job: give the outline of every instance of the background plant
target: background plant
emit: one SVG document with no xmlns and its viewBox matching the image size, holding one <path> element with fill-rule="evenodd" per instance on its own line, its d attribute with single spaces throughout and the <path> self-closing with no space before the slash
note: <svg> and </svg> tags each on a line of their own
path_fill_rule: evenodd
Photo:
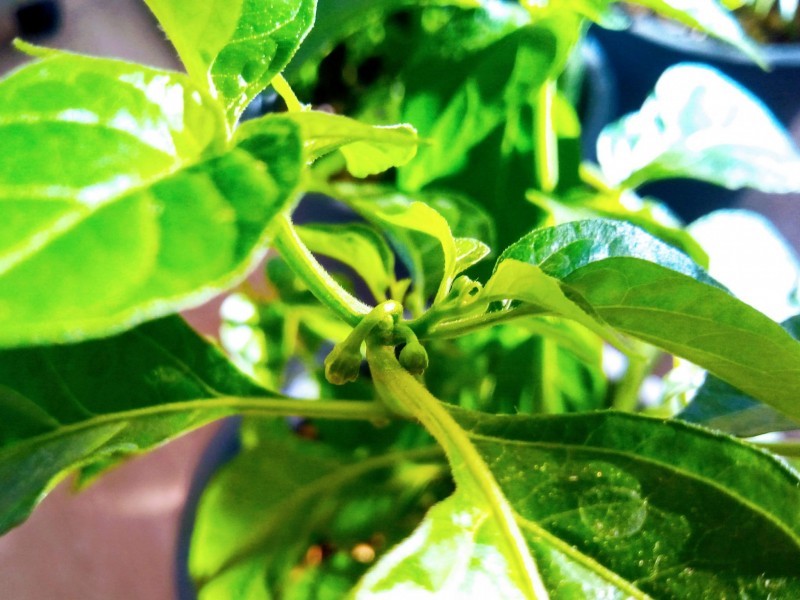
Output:
<svg viewBox="0 0 800 600">
<path fill-rule="evenodd" d="M 588 19 L 615 25 L 611 4 L 518 5 L 495 2 L 354 3 L 335 19 L 320 5 L 319 22 L 285 76 L 281 74 L 314 22 L 314 1 L 234 2 L 222 10 L 166 0 L 148 1 L 181 56 L 187 75 L 26 46 L 39 59 L 0 82 L 4 153 L 0 169 L 5 224 L 0 240 L 0 526 L 4 531 L 22 521 L 49 488 L 71 471 L 85 485 L 128 454 L 140 453 L 211 420 L 243 412 L 242 452 L 218 474 L 200 505 L 190 565 L 202 598 L 326 597 L 436 594 L 453 597 L 795 597 L 799 589 L 800 492 L 796 473 L 775 457 L 735 437 L 796 428 L 800 355 L 794 315 L 797 268 L 776 284 L 765 316 L 715 280 L 714 230 L 741 219 L 745 230 L 774 239 L 754 216 L 715 215 L 686 229 L 655 200 L 638 198 L 636 187 L 662 177 L 693 177 L 732 187 L 797 191 L 800 158 L 788 138 L 753 98 L 727 79 L 696 64 L 668 70 L 641 111 L 605 129 L 598 143 L 598 166 L 580 162 L 580 124 L 563 80 Z M 175 313 L 233 287 L 263 258 L 269 245 L 279 252 L 265 266 L 275 297 L 259 299 L 243 287 L 224 304 L 223 342 L 245 376 L 212 343 L 197 336 Z M 637 414 L 640 387 L 664 351 L 712 374 L 689 406 L 684 363 L 652 415 Z M 731 16 L 709 1 L 680 10 L 666 1 L 646 5 L 753 52 Z M 350 210 L 344 223 L 293 222 L 298 202 L 309 191 L 303 212 L 334 202 Z M 288 110 L 238 123 L 246 105 L 269 85 Z M 607 346 L 627 358 L 623 375 L 611 380 L 602 370 Z M 298 99 L 307 96 L 352 116 L 312 110 Z M 727 287 L 747 289 L 743 269 L 724 277 Z M 334 60 L 343 80 L 325 80 L 324 62 Z M 789 442 L 771 447 L 782 454 L 797 453 Z M 322 256 L 343 265 L 343 270 L 322 267 Z M 755 122 L 761 137 L 746 135 Z"/>
</svg>

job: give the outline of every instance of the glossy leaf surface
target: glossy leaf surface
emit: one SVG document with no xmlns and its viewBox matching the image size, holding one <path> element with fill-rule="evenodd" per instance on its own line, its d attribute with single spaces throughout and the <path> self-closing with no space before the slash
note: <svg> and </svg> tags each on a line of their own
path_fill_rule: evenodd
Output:
<svg viewBox="0 0 800 600">
<path fill-rule="evenodd" d="M 225 150 L 224 125 L 212 102 L 179 74 L 146 69 L 115 61 L 56 54 L 21 69 L 0 83 L 0 114 L 6 151 L 0 159 L 0 210 L 6 225 L 0 235 L 0 346 L 83 339 L 127 328 L 141 321 L 201 303 L 238 280 L 263 253 L 270 220 L 284 206 L 296 186 L 302 166 L 300 140 L 294 124 L 277 121 L 259 137 Z"/>
<path fill-rule="evenodd" d="M 145 451 L 172 438 L 235 410 L 212 400 L 227 396 L 270 396 L 229 364 L 219 351 L 196 334 L 178 317 L 148 323 L 116 337 L 72 345 L 0 351 L 0 531 L 4 532 L 26 518 L 34 506 L 57 481 L 78 468 Z"/>
<path fill-rule="evenodd" d="M 732 189 L 747 187 L 773 193 L 783 193 L 800 190 L 800 153 L 786 131 L 761 102 L 737 84 L 712 68 L 693 64 L 672 66 L 659 78 L 653 93 L 638 112 L 626 116 L 605 128 L 598 139 L 598 159 L 605 175 L 613 184 L 631 187 L 659 179 L 684 177 L 702 180 Z"/>
<path fill-rule="evenodd" d="M 675 422 L 614 413 L 545 417 L 491 416 L 450 409 L 491 469 L 514 510 L 553 598 L 597 598 L 601 592 L 612 598 L 723 597 L 741 595 L 789 597 L 800 590 L 800 520 L 800 479 L 776 459 L 734 440 Z"/>
<path fill-rule="evenodd" d="M 282 71 L 313 24 L 317 0 L 276 0 L 266 3 L 259 0 L 217 0 L 200 3 L 188 3 L 178 0 L 145 0 L 177 50 L 188 72 L 197 84 L 210 91 L 223 105 L 230 125 L 234 124 L 251 99 L 268 86 L 273 77 Z"/>
<path fill-rule="evenodd" d="M 453 496 L 433 509 L 414 534 L 382 559 L 356 589 L 366 597 L 435 597 L 444 593 L 467 598 L 519 598 L 536 597 L 577 598 L 720 597 L 752 594 L 760 598 L 770 592 L 790 596 L 800 590 L 800 477 L 770 455 L 726 437 L 684 423 L 611 412 L 548 416 L 490 415 L 439 403 L 393 361 L 391 352 L 368 346 L 367 355 L 380 396 L 406 405 L 445 448 L 457 488 Z"/>
<path fill-rule="evenodd" d="M 189 567 L 200 587 L 199 600 L 238 599 L 246 588 L 248 598 L 310 598 L 331 599 L 344 597 L 377 556 L 406 536 L 421 519 L 428 505 L 448 479 L 438 448 L 376 450 L 366 459 L 323 439 L 308 441 L 289 431 L 285 423 L 275 422 L 257 426 L 245 423 L 243 451 L 219 471 L 203 495 L 195 523 Z M 365 436 L 356 442 L 363 454 L 370 436 L 395 437 L 395 432 L 368 431 L 372 426 L 363 426 L 353 434 Z"/>
<path fill-rule="evenodd" d="M 690 360 L 746 392 L 791 416 L 800 416 L 797 393 L 800 376 L 800 344 L 776 323 L 730 294 L 683 254 L 629 224 L 611 221 L 597 220 L 571 223 L 533 232 L 505 251 L 499 259 L 495 274 L 484 290 L 488 297 L 503 297 L 531 302 L 590 326 L 590 319 L 599 324 L 592 328 L 601 332 L 609 329 L 635 337 Z"/>
<path fill-rule="evenodd" d="M 339 115 L 315 111 L 289 113 L 281 116 L 295 122 L 300 126 L 304 141 L 304 149 L 309 162 L 338 149 L 344 155 L 348 170 L 353 176 L 361 178 L 380 173 L 390 168 L 405 164 L 415 156 L 417 149 L 417 137 L 415 129 L 411 125 L 373 126 Z M 247 124 L 243 129 L 253 125 Z"/>
</svg>

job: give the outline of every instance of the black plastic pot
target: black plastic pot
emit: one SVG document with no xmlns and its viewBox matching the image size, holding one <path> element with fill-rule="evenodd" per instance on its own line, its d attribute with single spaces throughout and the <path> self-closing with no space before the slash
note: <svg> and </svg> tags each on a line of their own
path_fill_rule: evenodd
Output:
<svg viewBox="0 0 800 600">
<path fill-rule="evenodd" d="M 680 62 L 701 62 L 712 66 L 724 73 L 758 96 L 786 127 L 800 126 L 800 44 L 787 44 L 761 47 L 763 58 L 770 67 L 770 71 L 764 71 L 748 57 L 736 49 L 713 40 L 690 35 L 673 24 L 654 18 L 640 18 L 635 20 L 631 28 L 624 31 L 613 31 L 595 27 L 591 31 L 603 48 L 612 76 L 616 81 L 617 99 L 614 118 L 639 109 L 660 76 L 669 67 Z M 665 201 L 685 220 L 691 221 L 713 210 L 735 204 L 742 193 L 700 182 L 685 180 L 671 180 L 645 186 L 641 191 Z"/>
</svg>

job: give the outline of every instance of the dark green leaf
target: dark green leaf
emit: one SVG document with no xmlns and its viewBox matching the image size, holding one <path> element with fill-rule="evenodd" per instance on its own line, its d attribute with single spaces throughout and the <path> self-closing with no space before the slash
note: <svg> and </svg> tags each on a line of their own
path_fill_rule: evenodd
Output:
<svg viewBox="0 0 800 600">
<path fill-rule="evenodd" d="M 515 414 L 556 413 L 598 409 L 604 406 L 606 382 L 602 369 L 602 340 L 584 328 L 568 320 L 539 317 L 517 321 L 513 326 L 497 326 L 451 340 L 430 341 L 426 346 L 430 359 L 430 365 L 425 374 L 426 385 L 435 396 L 445 398 L 460 406 L 485 412 Z"/>
<path fill-rule="evenodd" d="M 35 505 L 56 482 L 77 468 L 144 451 L 210 421 L 234 412 L 235 408 L 213 400 L 233 396 L 270 396 L 232 367 L 218 350 L 198 336 L 180 318 L 172 317 L 146 324 L 116 337 L 72 345 L 0 351 L 0 532 L 4 532 L 26 518 Z"/>
<path fill-rule="evenodd" d="M 659 79 L 652 95 L 648 98 L 640 111 L 627 116 L 605 128 L 598 139 L 598 159 L 605 175 L 614 185 L 633 187 L 659 179 L 684 177 L 702 180 L 732 189 L 747 187 L 773 193 L 784 193 L 800 190 L 800 153 L 785 129 L 759 100 L 730 79 L 710 67 L 690 64 L 672 66 Z"/>
<path fill-rule="evenodd" d="M 387 555 L 365 577 L 357 591 L 367 598 L 382 594 L 411 597 L 449 593 L 458 598 L 607 598 L 766 597 L 771 593 L 790 599 L 800 591 L 800 476 L 774 457 L 726 436 L 679 422 L 611 412 L 548 416 L 490 415 L 441 404 L 397 364 L 391 349 L 367 345 L 367 356 L 380 397 L 407 407 L 445 447 L 456 485 L 456 494 L 433 509 L 413 535 Z"/>
<path fill-rule="evenodd" d="M 399 171 L 398 185 L 406 191 L 417 191 L 432 184 L 439 188 L 451 189 L 467 195 L 483 206 L 496 220 L 501 244 L 508 244 L 533 225 L 536 211 L 520 202 L 526 189 L 534 184 L 533 164 L 533 113 L 537 91 L 547 78 L 556 60 L 558 41 L 548 28 L 522 27 L 483 50 L 454 59 L 435 55 L 419 57 L 417 66 L 410 66 L 402 119 L 415 124 L 422 139 L 430 142 L 420 147 L 417 157 Z M 509 210 L 508 203 L 514 203 L 515 210 Z"/>
<path fill-rule="evenodd" d="M 732 439 L 676 422 L 612 413 L 546 417 L 487 416 L 451 408 L 451 412 L 491 469 L 514 510 L 544 579 L 555 598 L 595 598 L 605 589 L 611 597 L 702 598 L 743 597 L 791 597 L 800 591 L 800 479 L 776 459 Z"/>
<path fill-rule="evenodd" d="M 259 136 L 227 149 L 223 122 L 212 102 L 178 74 L 142 68 L 122 62 L 56 54 L 21 69 L 0 83 L 0 111 L 5 151 L 0 159 L 0 209 L 6 225 L 0 234 L 0 346 L 56 342 L 94 337 L 127 328 L 141 321 L 199 304 L 241 279 L 252 264 L 264 254 L 270 220 L 290 199 L 302 170 L 300 139 L 293 123 L 276 121 Z"/>
<path fill-rule="evenodd" d="M 195 523 L 189 570 L 200 585 L 200 600 L 239 599 L 245 589 L 247 598 L 292 598 L 339 599 L 349 590 L 377 556 L 406 536 L 422 517 L 428 506 L 438 498 L 437 488 L 449 480 L 437 448 L 375 452 L 366 460 L 361 454 L 344 451 L 327 442 L 302 439 L 288 432 L 284 424 L 261 425 L 256 443 L 251 428 L 243 434 L 248 446 L 219 472 L 203 496 Z"/>
<path fill-rule="evenodd" d="M 246 106 L 287 64 L 313 24 L 317 0 L 275 0 L 266 4 L 261 0 L 217 0 L 199 3 L 187 3 L 181 0 L 145 0 L 176 48 L 189 74 L 199 85 L 206 87 L 223 105 L 230 125 L 234 124 Z"/>
<path fill-rule="evenodd" d="M 682 253 L 627 223 L 596 220 L 572 223 L 535 231 L 507 250 L 500 257 L 495 274 L 484 290 L 488 298 L 516 299 L 535 304 L 582 323 L 605 335 L 611 330 L 635 337 L 690 360 L 731 384 L 791 416 L 800 416 L 797 394 L 800 377 L 800 344 L 776 323 L 748 305 L 736 299 Z"/>
</svg>

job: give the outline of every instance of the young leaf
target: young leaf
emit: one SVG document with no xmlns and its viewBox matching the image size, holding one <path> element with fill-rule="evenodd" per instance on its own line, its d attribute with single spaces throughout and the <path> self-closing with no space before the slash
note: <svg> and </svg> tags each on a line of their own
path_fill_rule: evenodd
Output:
<svg viewBox="0 0 800 600">
<path fill-rule="evenodd" d="M 337 149 L 343 153 L 349 171 L 353 176 L 361 178 L 380 173 L 390 168 L 405 164 L 415 156 L 417 149 L 417 137 L 415 129 L 411 125 L 373 126 L 339 115 L 323 112 L 310 111 L 282 114 L 281 118 L 291 119 L 300 126 L 304 143 L 304 151 L 309 163 Z M 258 121 L 252 121 L 243 125 L 241 130 L 244 135 L 251 128 L 259 127 Z M 265 120 L 272 118 L 266 115 Z"/>
<path fill-rule="evenodd" d="M 249 102 L 268 85 L 275 75 L 279 74 L 289 61 L 313 24 L 317 0 L 276 0 L 266 4 L 260 0 L 218 0 L 200 3 L 187 3 L 181 0 L 145 0 L 174 45 L 192 79 L 216 96 L 224 107 L 229 125 L 233 125 Z"/>
<path fill-rule="evenodd" d="M 116 337 L 74 345 L 0 351 L 0 534 L 24 520 L 49 489 L 68 473 L 84 466 L 144 451 L 210 421 L 235 412 L 238 406 L 225 400 L 229 396 L 261 396 L 252 405 L 278 397 L 258 387 L 232 367 L 219 351 L 196 334 L 179 318 L 172 317 L 146 324 Z"/>
<path fill-rule="evenodd" d="M 94 337 L 127 328 L 141 321 L 202 303 L 239 279 L 263 253 L 270 220 L 291 198 L 302 168 L 300 138 L 293 123 L 277 121 L 258 138 L 226 149 L 224 125 L 212 102 L 181 75 L 112 61 L 57 53 L 25 67 L 0 82 L 0 126 L 6 150 L 0 158 L 0 211 L 7 225 L 0 234 L 0 346 L 46 343 Z"/>
<path fill-rule="evenodd" d="M 390 241 L 411 273 L 421 306 L 432 294 L 438 299 L 446 293 L 455 275 L 456 247 L 454 238 L 446 220 L 435 210 L 422 202 L 412 201 L 400 194 L 393 194 L 368 188 L 360 195 L 358 188 L 336 188 L 348 195 L 342 198 L 366 219 L 385 231 Z"/>
<path fill-rule="evenodd" d="M 498 261 L 495 274 L 483 290 L 488 298 L 516 299 L 529 302 L 585 324 L 602 334 L 610 329 L 635 337 L 690 360 L 735 386 L 790 416 L 800 416 L 800 407 L 796 401 L 800 369 L 800 344 L 776 323 L 731 295 L 682 253 L 628 224 L 614 221 L 596 220 L 572 223 L 534 231 L 504 252 Z"/>
<path fill-rule="evenodd" d="M 443 486 L 447 494 L 447 473 L 437 448 L 373 450 L 368 458 L 344 450 L 324 440 L 309 442 L 289 432 L 284 423 L 271 423 L 261 427 L 261 435 L 218 472 L 202 496 L 195 523 L 189 562 L 191 574 L 198 584 L 200 600 L 217 600 L 238 598 L 237 589 L 250 588 L 248 597 L 316 598 L 342 598 L 377 556 L 409 534 Z M 252 427 L 246 431 L 248 438 L 253 438 Z"/>
<path fill-rule="evenodd" d="M 378 302 L 386 300 L 386 291 L 394 279 L 394 255 L 383 238 L 371 227 L 355 223 L 339 225 L 324 225 L 320 224 L 294 227 L 300 238 L 310 251 L 333 258 L 349 266 L 363 278 L 371 293 Z"/>
<path fill-rule="evenodd" d="M 455 238 L 455 262 L 453 274 L 456 275 L 464 271 L 473 265 L 479 262 L 489 255 L 491 251 L 490 247 L 478 240 L 471 238 Z"/>
<path fill-rule="evenodd" d="M 785 193 L 800 190 L 800 153 L 783 127 L 759 100 L 730 79 L 710 67 L 691 64 L 682 64 L 670 68 L 659 78 L 653 93 L 645 102 L 640 111 L 624 117 L 604 129 L 597 142 L 598 160 L 607 179 L 615 185 L 634 187 L 657 179 L 685 177 L 702 180 L 732 189 L 748 187 L 774 193 Z"/>
<path fill-rule="evenodd" d="M 442 405 L 396 363 L 392 350 L 368 345 L 368 357 L 379 392 L 410 409 L 435 436 L 448 455 L 457 488 L 453 497 L 434 508 L 414 534 L 387 555 L 365 576 L 356 592 L 368 597 L 450 594 L 462 598 L 564 597 L 593 598 L 699 597 L 709 589 L 714 597 L 779 594 L 790 597 L 800 591 L 800 487 L 798 475 L 771 456 L 732 439 L 682 423 L 611 412 L 553 416 L 489 415 Z"/>
</svg>

